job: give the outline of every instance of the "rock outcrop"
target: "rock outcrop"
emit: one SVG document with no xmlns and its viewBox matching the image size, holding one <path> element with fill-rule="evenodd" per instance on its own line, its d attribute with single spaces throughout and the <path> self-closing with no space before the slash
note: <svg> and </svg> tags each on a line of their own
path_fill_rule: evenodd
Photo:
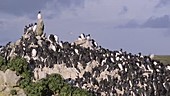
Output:
<svg viewBox="0 0 170 96">
<path fill-rule="evenodd" d="M 19 80 L 20 80 L 20 76 L 17 76 L 15 71 L 12 71 L 8 69 L 6 70 L 4 76 L 5 74 L 5 78 L 4 78 L 7 85 L 13 87 L 11 86 L 16 86 Z"/>
<path fill-rule="evenodd" d="M 2 71 L 0 71 L 0 96 L 9 96 L 10 95 L 10 91 L 12 90 L 16 90 L 18 92 L 17 96 L 26 96 L 23 90 L 24 89 L 21 89 L 18 87 L 17 86 L 18 81 L 20 80 L 20 76 L 17 76 L 15 71 L 12 71 L 8 69 L 4 72 Z"/>
<path fill-rule="evenodd" d="M 97 95 L 111 95 L 109 96 L 116 95 L 150 95 L 170 95 L 170 80 L 169 76 L 170 72 L 169 65 L 165 65 L 158 61 L 152 59 L 148 56 L 143 56 L 141 53 L 137 54 L 128 53 L 122 50 L 116 51 L 111 51 L 98 46 L 94 46 L 91 43 L 91 39 L 87 39 L 85 38 L 81 40 L 77 40 L 72 43 L 62 41 L 58 42 L 47 37 L 45 35 L 41 36 L 36 36 L 33 31 L 22 36 L 20 40 L 19 40 L 13 44 L 9 43 L 5 46 L 3 46 L 0 52 L 1 56 L 8 60 L 16 56 L 20 56 L 26 59 L 34 73 L 35 81 L 45 78 L 48 74 L 57 73 L 62 75 L 66 82 L 67 82 L 73 86 L 79 87 L 90 91 Z M 18 82 L 17 81 L 8 81 L 11 82 Z"/>
</svg>

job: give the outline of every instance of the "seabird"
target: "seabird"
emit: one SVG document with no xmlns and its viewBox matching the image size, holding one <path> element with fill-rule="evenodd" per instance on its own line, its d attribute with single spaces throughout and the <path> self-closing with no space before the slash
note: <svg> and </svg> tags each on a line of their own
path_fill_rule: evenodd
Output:
<svg viewBox="0 0 170 96">
<path fill-rule="evenodd" d="M 0 45 L 0 51 L 4 48 L 2 47 L 4 46 Z"/>
<path fill-rule="evenodd" d="M 92 42 L 91 42 L 93 47 L 98 47 L 98 46 L 97 42 L 93 39 L 92 38 Z"/>
<path fill-rule="evenodd" d="M 59 39 L 57 35 L 50 34 L 47 39 L 52 43 L 54 44 L 57 43 L 58 44 L 59 43 Z"/>
<path fill-rule="evenodd" d="M 32 49 L 32 57 L 34 57 L 38 54 L 37 53 L 36 49 Z"/>
<path fill-rule="evenodd" d="M 32 24 L 29 24 L 28 31 L 31 31 L 32 29 Z"/>
<path fill-rule="evenodd" d="M 86 34 L 86 39 L 88 40 L 92 39 L 91 38 L 89 33 L 87 36 Z"/>
<path fill-rule="evenodd" d="M 78 56 L 79 54 L 79 53 L 78 49 L 74 49 L 75 52 Z"/>
<path fill-rule="evenodd" d="M 169 70 L 170 70 L 170 65 L 166 65 L 166 69 Z"/>
<path fill-rule="evenodd" d="M 37 27 L 37 23 L 35 23 L 33 27 L 33 32 L 35 32 Z"/>
<path fill-rule="evenodd" d="M 59 42 L 59 37 L 56 35 L 54 35 L 55 41 L 58 45 Z"/>
<path fill-rule="evenodd" d="M 39 11 L 37 17 L 38 19 L 42 19 L 41 11 Z"/>
<path fill-rule="evenodd" d="M 152 61 L 154 58 L 154 54 L 150 54 L 149 56 Z"/>
<path fill-rule="evenodd" d="M 81 39 L 85 39 L 85 34 L 83 33 L 79 36 L 81 36 Z"/>
<path fill-rule="evenodd" d="M 24 35 L 26 33 L 29 27 L 28 28 L 26 24 L 24 30 Z"/>
<path fill-rule="evenodd" d="M 56 42 L 55 41 L 54 35 L 52 34 L 51 34 L 48 36 L 48 40 L 52 43 Z"/>
<path fill-rule="evenodd" d="M 79 35 L 78 40 L 82 40 L 81 35 L 80 37 Z"/>
<path fill-rule="evenodd" d="M 63 47 L 63 42 L 62 40 L 59 44 L 62 49 Z"/>
<path fill-rule="evenodd" d="M 50 48 L 54 51 L 56 51 L 56 49 L 55 45 L 51 44 L 50 43 Z"/>
</svg>

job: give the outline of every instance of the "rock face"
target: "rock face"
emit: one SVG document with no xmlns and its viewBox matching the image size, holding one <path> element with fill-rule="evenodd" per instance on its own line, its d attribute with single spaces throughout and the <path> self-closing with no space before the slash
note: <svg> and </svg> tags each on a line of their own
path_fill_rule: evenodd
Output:
<svg viewBox="0 0 170 96">
<path fill-rule="evenodd" d="M 36 36 L 33 31 L 29 31 L 24 34 L 15 44 L 9 43 L 5 46 L 3 46 L 0 52 L 0 56 L 3 56 L 6 60 L 10 60 L 12 58 L 16 56 L 20 56 L 26 59 L 30 66 L 30 67 L 34 72 L 35 82 L 41 78 L 45 78 L 48 74 L 55 73 L 61 74 L 65 80 L 65 81 L 74 86 L 86 89 L 98 96 L 98 95 L 107 96 L 122 96 L 120 95 L 129 96 L 170 96 L 170 65 L 165 65 L 158 61 L 152 59 L 148 56 L 144 56 L 140 53 L 138 54 L 134 54 L 121 50 L 123 49 L 112 51 L 95 45 L 93 39 L 81 38 L 72 43 L 60 41 L 61 42 L 56 42 L 55 37 L 51 35 L 51 37 L 43 35 L 41 36 Z M 9 81 L 8 80 L 9 84 L 16 83 L 19 77 L 13 75 L 17 79 L 13 81 Z M 6 76 L 8 79 L 13 76 Z M 14 73 L 6 72 L 8 73 L 12 74 Z"/>
<path fill-rule="evenodd" d="M 20 76 L 17 76 L 15 71 L 12 71 L 8 69 L 5 71 L 5 78 L 4 78 L 7 85 L 10 86 L 16 86 L 18 81 L 20 80 Z"/>
<path fill-rule="evenodd" d="M 37 36 L 41 36 L 43 34 L 44 28 L 44 24 L 42 19 L 40 19 L 39 21 L 38 19 L 37 25 L 36 34 Z"/>
<path fill-rule="evenodd" d="M 2 71 L 0 71 L 0 92 L 2 92 L 5 88 L 5 84 L 4 81 L 5 83 L 4 76 L 4 72 Z"/>
<path fill-rule="evenodd" d="M 16 86 L 18 81 L 19 81 L 20 77 L 21 76 L 17 76 L 15 71 L 12 71 L 8 69 L 4 72 L 2 71 L 0 71 L 0 96 L 2 95 L 3 96 L 9 96 L 10 95 L 10 91 L 13 90 L 17 90 L 18 93 L 17 96 L 26 96 L 23 90 L 17 87 L 14 86 Z"/>
<path fill-rule="evenodd" d="M 15 71 L 10 71 L 12 70 L 8 69 L 5 71 L 5 73 L 2 71 L 0 71 L 0 76 L 1 80 L 0 78 L 0 84 L 12 87 L 17 85 L 17 83 L 20 79 L 20 76 L 17 76 Z"/>
</svg>

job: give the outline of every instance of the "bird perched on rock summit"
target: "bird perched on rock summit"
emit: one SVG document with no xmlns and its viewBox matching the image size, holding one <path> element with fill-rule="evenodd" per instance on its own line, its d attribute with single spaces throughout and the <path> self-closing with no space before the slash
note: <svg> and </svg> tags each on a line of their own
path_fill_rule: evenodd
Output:
<svg viewBox="0 0 170 96">
<path fill-rule="evenodd" d="M 37 17 L 38 21 L 37 22 L 36 34 L 37 36 L 41 36 L 43 34 L 44 28 L 44 23 L 42 18 L 41 11 L 39 11 Z"/>
</svg>

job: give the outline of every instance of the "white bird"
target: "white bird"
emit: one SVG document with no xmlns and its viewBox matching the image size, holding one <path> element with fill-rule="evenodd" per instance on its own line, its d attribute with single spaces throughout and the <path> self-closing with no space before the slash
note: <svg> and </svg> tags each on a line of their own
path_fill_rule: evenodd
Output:
<svg viewBox="0 0 170 96">
<path fill-rule="evenodd" d="M 56 47 L 52 44 L 51 43 L 50 48 L 54 51 L 56 51 Z"/>
<path fill-rule="evenodd" d="M 78 56 L 79 52 L 78 49 L 74 49 L 75 52 Z"/>
<path fill-rule="evenodd" d="M 119 61 L 121 59 L 118 57 L 116 57 L 116 61 Z"/>
<path fill-rule="evenodd" d="M 62 40 L 59 44 L 62 49 L 63 47 L 63 43 L 62 45 L 63 41 Z"/>
<path fill-rule="evenodd" d="M 155 65 L 159 64 L 155 61 L 152 63 Z"/>
<path fill-rule="evenodd" d="M 110 58 L 112 62 L 115 62 L 113 58 L 112 57 Z"/>
<path fill-rule="evenodd" d="M 51 33 L 47 38 L 48 42 L 49 40 L 51 44 L 52 43 L 54 42 L 51 40 L 52 35 L 51 37 Z"/>
<path fill-rule="evenodd" d="M 32 57 L 34 57 L 38 54 L 37 53 L 36 49 L 32 49 Z"/>
<path fill-rule="evenodd" d="M 92 39 L 91 38 L 89 33 L 87 36 L 86 34 L 86 39 L 88 40 Z"/>
<path fill-rule="evenodd" d="M 57 35 L 50 34 L 47 38 L 51 43 L 57 43 L 58 44 L 59 43 L 59 39 Z"/>
<path fill-rule="evenodd" d="M 85 39 L 85 36 L 83 32 L 80 36 L 81 36 L 81 39 Z"/>
<path fill-rule="evenodd" d="M 55 40 L 58 45 L 59 42 L 59 37 L 56 35 L 54 35 Z"/>
<path fill-rule="evenodd" d="M 150 59 L 154 59 L 154 54 L 151 54 L 149 55 Z"/>
<path fill-rule="evenodd" d="M 106 57 L 103 61 L 102 59 L 101 66 L 103 66 L 106 62 L 107 58 Z"/>
<path fill-rule="evenodd" d="M 28 31 L 31 31 L 33 27 L 33 25 L 31 24 L 29 24 Z"/>
<path fill-rule="evenodd" d="M 81 36 L 79 36 L 78 39 L 80 42 L 82 40 Z"/>
<path fill-rule="evenodd" d="M 96 41 L 95 42 L 93 38 L 92 40 L 92 43 L 93 47 L 98 47 L 98 45 Z"/>
<path fill-rule="evenodd" d="M 119 70 L 123 70 L 123 68 L 122 64 L 118 64 L 118 67 L 121 69 Z"/>
<path fill-rule="evenodd" d="M 166 68 L 168 70 L 170 70 L 170 65 L 167 65 Z"/>
<path fill-rule="evenodd" d="M 35 32 L 37 27 L 37 23 L 35 23 L 33 27 L 33 32 Z"/>
<path fill-rule="evenodd" d="M 0 52 L 4 47 L 0 45 Z"/>
<path fill-rule="evenodd" d="M 37 19 L 42 19 L 41 11 L 39 11 L 37 17 Z"/>
</svg>

